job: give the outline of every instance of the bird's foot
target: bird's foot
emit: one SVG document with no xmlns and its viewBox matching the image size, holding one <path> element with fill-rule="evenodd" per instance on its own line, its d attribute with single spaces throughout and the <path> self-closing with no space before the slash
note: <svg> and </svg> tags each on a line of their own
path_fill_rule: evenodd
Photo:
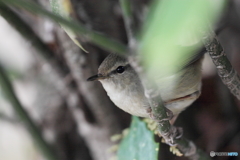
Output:
<svg viewBox="0 0 240 160">
<path fill-rule="evenodd" d="M 183 133 L 183 129 L 181 127 L 177 127 L 171 126 L 171 129 L 166 133 L 161 133 L 161 134 L 164 139 L 164 141 L 162 141 L 170 146 L 174 146 L 177 144 L 173 141 L 176 139 L 180 139 L 182 137 Z"/>
<path fill-rule="evenodd" d="M 151 119 L 157 122 L 158 123 L 163 123 L 164 121 L 168 121 L 172 120 L 174 116 L 172 111 L 165 107 L 167 115 L 167 118 L 162 118 L 164 119 L 159 120 L 159 118 L 154 115 L 153 115 L 151 107 L 149 107 L 147 108 L 147 112 L 149 115 L 150 119 Z"/>
</svg>

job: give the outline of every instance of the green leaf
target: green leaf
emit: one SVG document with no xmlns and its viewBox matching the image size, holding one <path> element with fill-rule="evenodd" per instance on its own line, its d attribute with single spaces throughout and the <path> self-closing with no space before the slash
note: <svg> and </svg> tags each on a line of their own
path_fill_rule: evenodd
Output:
<svg viewBox="0 0 240 160">
<path fill-rule="evenodd" d="M 224 0 L 219 0 L 215 1 L 209 0 L 155 0 L 147 17 L 147 19 L 144 25 L 140 40 L 139 51 L 143 57 L 144 63 L 148 70 L 151 77 L 157 74 L 159 77 L 168 75 L 174 73 L 187 64 L 194 54 L 199 47 L 202 46 L 201 41 L 202 37 L 207 33 L 209 28 L 214 24 L 222 9 L 225 2 Z"/>
<path fill-rule="evenodd" d="M 123 139 L 121 143 L 117 154 L 118 158 L 118 160 L 157 160 L 158 152 L 159 148 L 159 144 L 154 141 L 154 137 L 153 133 L 149 130 L 147 129 L 146 124 L 145 122 L 141 121 L 136 117 L 134 115 L 132 121 L 128 135 Z"/>
<path fill-rule="evenodd" d="M 50 0 L 50 2 L 52 9 L 53 13 L 54 13 L 65 18 L 69 20 L 71 20 L 71 16 L 73 12 L 73 10 L 72 5 L 70 0 Z M 61 26 L 68 35 L 76 45 L 80 47 L 81 49 L 87 53 L 88 53 L 82 46 L 79 41 L 78 42 L 77 36 L 71 29 L 63 24 L 60 23 Z"/>
</svg>

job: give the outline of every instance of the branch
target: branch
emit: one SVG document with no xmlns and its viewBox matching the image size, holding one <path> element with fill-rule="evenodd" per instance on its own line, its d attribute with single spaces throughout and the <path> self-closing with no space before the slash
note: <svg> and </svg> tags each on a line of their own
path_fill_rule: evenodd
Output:
<svg viewBox="0 0 240 160">
<path fill-rule="evenodd" d="M 8 78 L 1 65 L 0 66 L 0 81 L 1 87 L 4 93 L 14 108 L 15 111 L 21 119 L 22 119 L 29 130 L 31 135 L 38 145 L 45 157 L 50 160 L 55 160 L 59 159 L 57 157 L 50 146 L 49 145 L 43 138 L 39 129 L 35 124 L 18 99 L 14 91 L 10 81 Z"/>
<path fill-rule="evenodd" d="M 133 23 L 132 19 L 133 21 L 131 6 L 131 1 L 127 0 L 119 0 L 120 2 L 121 7 L 123 16 L 124 23 L 128 38 L 129 42 L 128 42 L 130 47 L 134 45 L 136 41 L 135 37 L 134 36 L 134 31 L 132 22 Z"/>
<path fill-rule="evenodd" d="M 145 94 L 149 101 L 151 108 L 147 108 L 148 111 L 153 120 L 157 122 L 158 124 L 158 130 L 161 135 L 164 139 L 167 144 L 171 146 L 176 146 L 181 152 L 185 156 L 192 160 L 199 159 L 205 160 L 209 160 L 209 157 L 201 150 L 197 148 L 195 144 L 191 141 L 190 141 L 183 137 L 183 136 L 179 139 L 175 138 L 178 136 L 177 133 L 178 128 L 175 128 L 177 127 L 171 125 L 168 120 L 168 116 L 166 112 L 166 108 L 163 103 L 160 96 L 159 91 L 158 91 L 156 86 L 158 86 L 150 79 L 147 78 L 149 77 L 145 74 L 143 69 L 140 64 L 139 59 L 134 56 L 130 56 L 129 60 L 130 60 L 131 65 L 132 65 L 139 75 L 142 81 L 145 90 Z"/>
<path fill-rule="evenodd" d="M 136 60 L 132 60 L 131 63 L 133 66 L 137 71 L 142 79 L 144 85 L 146 90 L 146 94 L 149 99 L 154 119 L 159 122 L 161 122 L 161 125 L 159 125 L 159 130 L 160 132 L 166 140 L 166 142 L 168 142 L 173 145 L 177 143 L 177 146 L 185 155 L 190 156 L 189 151 L 196 150 L 194 146 L 191 142 L 184 139 L 176 140 L 173 131 L 177 129 L 176 128 L 170 125 L 171 124 L 167 121 L 162 121 L 162 120 L 167 118 L 167 116 L 165 108 L 164 108 L 162 103 L 159 103 L 159 99 L 160 97 L 158 92 L 151 88 L 156 88 L 152 86 L 149 86 L 147 82 L 150 82 L 146 77 L 142 68 L 137 66 L 140 66 L 138 62 L 140 61 Z M 22 0 L 15 1 L 11 0 L 0 0 L 1 1 L 7 4 L 16 6 L 24 8 L 34 13 L 39 13 L 65 25 L 68 26 L 78 33 L 83 34 L 88 34 L 84 36 L 88 38 L 91 40 L 91 41 L 100 46 L 121 54 L 125 53 L 127 49 L 126 46 L 123 45 L 117 42 L 113 42 L 112 40 L 107 37 L 95 32 L 93 32 L 74 22 L 68 21 L 58 16 L 54 15 L 49 12 L 48 12 L 32 3 L 22 1 Z M 196 152 L 193 154 L 197 154 L 200 152 Z"/>
<path fill-rule="evenodd" d="M 68 27 L 74 31 L 74 32 L 83 36 L 88 40 L 99 46 L 112 52 L 116 52 L 120 54 L 124 54 L 127 50 L 126 46 L 123 44 L 119 42 L 114 39 L 112 39 L 105 35 L 97 32 L 95 32 L 74 21 L 68 20 L 52 13 L 44 9 L 38 5 L 29 1 L 19 0 L 0 0 L 0 3 L 25 9 L 26 10 L 33 13 L 36 13 L 50 19 L 54 21 L 62 24 L 67 27 Z"/>
<path fill-rule="evenodd" d="M 150 117 L 155 121 L 158 123 L 158 130 L 161 135 L 164 139 L 167 144 L 171 146 L 176 146 L 185 156 L 195 160 L 196 159 L 204 159 L 208 160 L 209 158 L 204 152 L 199 149 L 197 149 L 196 145 L 191 141 L 187 140 L 186 138 L 182 137 L 179 139 L 175 138 L 178 136 L 177 133 L 178 128 L 175 127 L 171 125 L 168 119 L 168 117 L 166 109 L 161 99 L 160 92 L 156 89 L 158 88 L 154 81 L 150 79 L 149 79 L 145 72 L 140 63 L 140 58 L 136 53 L 136 47 L 133 35 L 131 25 L 131 11 L 130 2 L 126 0 L 120 0 L 123 13 L 123 16 L 128 37 L 130 43 L 129 44 L 130 50 L 131 48 L 130 54 L 128 57 L 130 63 L 139 75 L 144 87 L 145 95 L 148 99 L 150 106 L 150 108 L 146 108 L 146 112 L 148 112 Z"/>
<path fill-rule="evenodd" d="M 213 31 L 210 31 L 210 34 L 204 34 L 207 35 L 203 38 L 203 42 L 209 54 L 212 59 L 213 63 L 215 64 L 218 71 L 218 74 L 223 82 L 229 89 L 234 96 L 236 96 L 240 101 L 240 78 L 238 74 L 234 68 L 233 68 L 224 51 L 223 48 L 217 38 L 217 37 Z"/>
<path fill-rule="evenodd" d="M 155 87 L 149 86 L 149 84 L 150 80 L 145 77 L 147 77 L 143 71 L 138 59 L 136 57 L 132 56 L 133 57 L 129 57 L 131 65 L 133 66 L 140 76 L 144 86 L 145 91 L 145 95 L 146 95 L 149 101 L 149 103 L 153 112 L 153 114 L 154 120 L 159 121 L 160 121 L 165 118 L 167 118 L 165 107 L 163 107 L 163 103 L 160 101 L 158 100 L 161 100 L 161 97 L 157 94 L 151 91 L 157 91 L 151 89 Z M 127 33 L 130 46 L 131 46 L 131 42 L 134 38 L 133 36 L 131 24 L 132 14 L 130 1 L 126 0 L 120 0 L 125 26 Z M 167 122 L 161 127 L 159 129 L 162 133 L 167 130 L 170 130 L 171 125 L 170 125 L 169 121 L 165 121 Z"/>
<path fill-rule="evenodd" d="M 153 112 L 153 114 L 154 120 L 159 121 L 164 118 L 167 118 L 165 107 L 163 107 L 163 103 L 160 101 L 158 100 L 161 100 L 161 97 L 157 94 L 151 91 L 157 91 L 151 89 L 155 87 L 149 86 L 149 85 L 150 80 L 149 80 L 143 71 L 143 70 L 140 64 L 139 59 L 137 59 L 136 55 L 133 55 L 134 53 L 132 52 L 131 54 L 134 56 L 129 56 L 129 59 L 131 64 L 137 72 L 141 78 L 145 90 L 145 94 L 149 101 L 149 103 Z M 131 26 L 131 20 L 132 16 L 131 7 L 130 1 L 126 0 L 120 0 L 121 7 L 122 9 L 123 17 L 129 41 L 130 41 L 130 43 L 133 38 L 134 40 Z M 169 130 L 171 125 L 170 124 L 168 120 L 163 126 L 159 128 L 160 130 L 160 132 L 167 130 Z"/>
</svg>

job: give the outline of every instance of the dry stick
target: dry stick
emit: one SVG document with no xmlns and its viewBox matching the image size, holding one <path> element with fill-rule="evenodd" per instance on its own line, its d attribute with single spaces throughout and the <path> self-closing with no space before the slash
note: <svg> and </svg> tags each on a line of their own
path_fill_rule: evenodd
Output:
<svg viewBox="0 0 240 160">
<path fill-rule="evenodd" d="M 147 97 L 151 108 L 146 109 L 154 120 L 159 123 L 158 124 L 158 128 L 159 132 L 164 139 L 166 143 L 170 145 L 171 146 L 175 146 L 186 156 L 193 160 L 197 159 L 208 160 L 209 158 L 204 152 L 199 149 L 197 149 L 195 144 L 193 142 L 186 139 L 182 137 L 181 139 L 176 139 L 177 133 L 177 128 L 171 125 L 168 120 L 168 116 L 166 112 L 166 108 L 165 108 L 161 99 L 159 91 L 155 88 L 157 88 L 155 83 L 150 79 L 148 77 L 140 64 L 140 60 L 139 56 L 135 54 L 136 52 L 136 47 L 131 21 L 132 17 L 131 16 L 131 10 L 130 1 L 126 0 L 120 0 L 125 26 L 129 40 L 130 54 L 128 58 L 131 64 L 137 72 L 141 79 L 144 87 L 146 97 Z"/>
<path fill-rule="evenodd" d="M 238 73 L 235 71 L 227 57 L 223 49 L 223 48 L 217 38 L 216 34 L 212 31 L 210 31 L 210 36 L 206 36 L 203 38 L 203 42 L 209 54 L 212 59 L 213 63 L 215 64 L 218 71 L 218 74 L 222 80 L 224 84 L 228 87 L 232 94 L 238 98 L 240 101 L 240 81 Z"/>
</svg>

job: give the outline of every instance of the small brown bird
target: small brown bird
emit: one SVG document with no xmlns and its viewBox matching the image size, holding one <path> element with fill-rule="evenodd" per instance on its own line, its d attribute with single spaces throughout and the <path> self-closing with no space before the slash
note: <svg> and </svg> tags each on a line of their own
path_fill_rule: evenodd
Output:
<svg viewBox="0 0 240 160">
<path fill-rule="evenodd" d="M 148 101 L 144 94 L 143 86 L 140 79 L 138 75 L 125 58 L 121 57 L 116 54 L 111 54 L 103 61 L 98 70 L 98 74 L 88 78 L 88 82 L 89 81 L 99 80 L 102 84 L 108 95 L 113 102 L 117 106 L 123 110 L 133 115 L 143 117 L 147 117 L 149 116 L 146 110 L 149 106 Z M 178 72 L 172 75 L 160 78 L 156 76 L 156 80 L 160 94 L 164 103 L 167 108 L 173 112 L 173 115 L 177 115 L 187 107 L 193 103 L 200 95 L 201 83 L 201 73 L 202 57 L 188 65 Z"/>
</svg>

